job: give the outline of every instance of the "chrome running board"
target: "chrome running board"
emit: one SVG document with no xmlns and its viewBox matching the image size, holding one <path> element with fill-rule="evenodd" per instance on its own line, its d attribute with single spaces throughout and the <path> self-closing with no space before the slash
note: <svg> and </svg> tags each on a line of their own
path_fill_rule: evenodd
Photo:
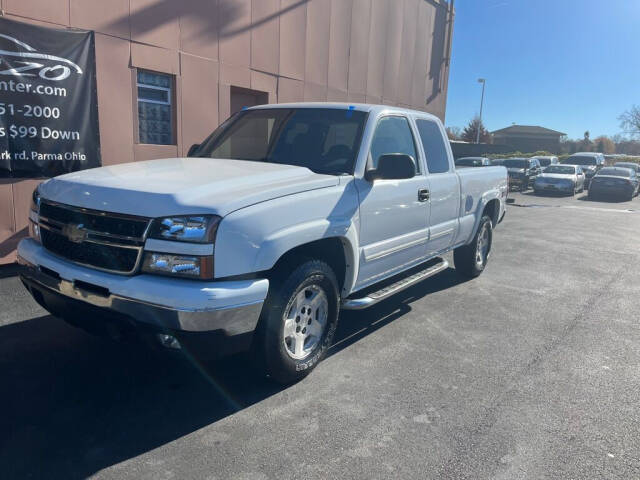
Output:
<svg viewBox="0 0 640 480">
<path fill-rule="evenodd" d="M 449 267 L 448 261 L 440 258 L 440 262 L 429 266 L 424 269 L 417 272 L 379 290 L 368 294 L 361 298 L 345 298 L 342 303 L 342 309 L 349 310 L 359 310 L 367 308 L 380 302 L 420 282 L 445 270 Z"/>
</svg>

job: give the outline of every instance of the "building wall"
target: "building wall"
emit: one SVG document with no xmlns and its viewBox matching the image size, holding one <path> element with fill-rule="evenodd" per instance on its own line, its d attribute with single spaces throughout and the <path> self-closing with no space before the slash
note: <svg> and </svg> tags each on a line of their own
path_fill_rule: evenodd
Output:
<svg viewBox="0 0 640 480">
<path fill-rule="evenodd" d="M 71 27 L 95 30 L 99 121 L 103 165 L 186 154 L 191 144 L 199 142 L 231 114 L 232 89 L 252 89 L 270 102 L 327 101 L 382 103 L 429 111 L 444 120 L 448 73 L 448 4 L 443 0 L 55 0 L 0 0 L 0 6 L 7 18 L 54 27 Z M 135 133 L 137 119 L 135 72 L 137 68 L 175 75 L 176 145 L 139 145 Z M 0 264 L 14 261 L 16 243 L 26 232 L 28 208 L 31 192 L 39 180 L 0 180 Z"/>
<path fill-rule="evenodd" d="M 508 145 L 512 147 L 512 151 L 519 151 L 523 153 L 541 151 L 547 151 L 555 154 L 560 153 L 560 137 L 556 136 L 529 136 L 507 135 L 494 135 L 494 144 Z"/>
</svg>

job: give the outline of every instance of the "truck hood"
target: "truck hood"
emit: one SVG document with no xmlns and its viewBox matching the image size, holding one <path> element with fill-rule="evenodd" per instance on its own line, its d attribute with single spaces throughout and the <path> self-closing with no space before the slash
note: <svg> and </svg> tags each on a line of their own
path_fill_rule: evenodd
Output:
<svg viewBox="0 0 640 480">
<path fill-rule="evenodd" d="M 70 205 L 98 210 L 150 217 L 183 214 L 216 214 L 222 216 L 241 208 L 283 196 L 338 185 L 340 177 L 317 174 L 304 167 L 249 161 L 202 158 L 172 158 L 131 163 L 86 170 L 55 177 L 41 185 L 40 192 L 43 198 Z"/>
</svg>

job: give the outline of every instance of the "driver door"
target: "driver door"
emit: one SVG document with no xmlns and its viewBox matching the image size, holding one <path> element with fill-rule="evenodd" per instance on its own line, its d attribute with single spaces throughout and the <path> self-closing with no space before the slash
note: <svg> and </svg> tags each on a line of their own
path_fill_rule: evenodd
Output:
<svg viewBox="0 0 640 480">
<path fill-rule="evenodd" d="M 360 263 L 356 288 L 362 288 L 420 262 L 426 256 L 426 245 L 429 234 L 428 225 L 430 209 L 428 198 L 428 182 L 422 162 L 418 155 L 413 129 L 407 117 L 399 115 L 392 115 L 379 118 L 371 143 L 369 155 L 369 167 L 376 168 L 378 159 L 385 154 L 409 154 L 416 162 L 416 174 L 413 178 L 398 180 L 380 180 L 370 181 L 364 178 L 360 179 L 356 182 L 360 199 Z"/>
</svg>

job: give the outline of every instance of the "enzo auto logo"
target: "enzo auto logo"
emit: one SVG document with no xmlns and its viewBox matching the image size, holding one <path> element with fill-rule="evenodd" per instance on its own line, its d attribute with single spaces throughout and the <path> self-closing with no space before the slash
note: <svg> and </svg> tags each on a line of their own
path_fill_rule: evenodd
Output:
<svg viewBox="0 0 640 480">
<path fill-rule="evenodd" d="M 79 225 L 72 224 L 68 224 L 63 226 L 62 230 L 62 234 L 67 237 L 70 242 L 75 243 L 81 243 L 87 239 L 88 233 L 83 224 L 77 224 Z"/>
<path fill-rule="evenodd" d="M 4 34 L 0 34 L 0 38 L 4 38 L 16 45 L 16 50 L 14 51 L 0 49 L 0 68 L 5 64 L 11 68 L 0 70 L 0 75 L 29 76 L 38 76 L 43 79 L 54 81 L 63 81 L 71 75 L 72 70 L 81 76 L 83 72 L 78 65 L 67 59 L 47 54 L 37 52 L 33 47 L 13 37 Z M 18 59 L 9 59 L 6 57 L 17 57 Z M 39 63 L 43 61 L 47 63 Z"/>
</svg>

